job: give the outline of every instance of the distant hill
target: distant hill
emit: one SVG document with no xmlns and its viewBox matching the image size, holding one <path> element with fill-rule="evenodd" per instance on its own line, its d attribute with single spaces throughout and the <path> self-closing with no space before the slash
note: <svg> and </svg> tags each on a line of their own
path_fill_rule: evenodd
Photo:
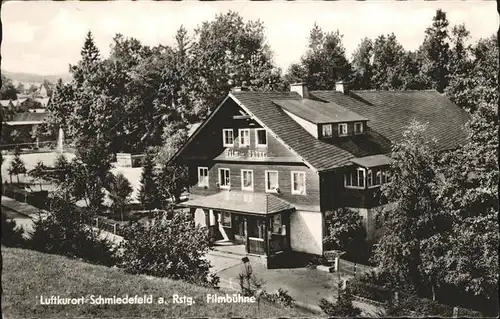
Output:
<svg viewBox="0 0 500 319">
<path fill-rule="evenodd" d="M 10 79 L 14 82 L 31 83 L 43 83 L 43 80 L 47 80 L 52 83 L 56 83 L 60 77 L 65 83 L 71 81 L 71 75 L 67 73 L 63 74 L 43 75 L 31 73 L 13 72 L 8 71 L 4 70 L 1 70 L 2 74 Z"/>
</svg>

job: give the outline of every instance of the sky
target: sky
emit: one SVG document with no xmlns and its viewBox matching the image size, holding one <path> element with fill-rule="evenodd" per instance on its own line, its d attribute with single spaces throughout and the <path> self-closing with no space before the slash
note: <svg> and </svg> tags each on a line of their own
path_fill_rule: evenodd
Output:
<svg viewBox="0 0 500 319">
<path fill-rule="evenodd" d="M 405 49 L 414 50 L 422 43 L 424 32 L 439 7 L 446 12 L 451 25 L 464 23 L 471 34 L 471 42 L 492 35 L 498 28 L 499 20 L 495 1 L 456 1 L 452 0 L 428 1 L 409 0 L 405 1 L 374 0 L 362 2 L 348 0 L 332 1 L 275 1 L 265 2 L 231 1 L 200 2 L 190 0 L 178 2 L 127 1 L 86 2 L 72 1 L 59 2 L 47 1 L 9 1 L 2 4 L 1 16 L 3 27 L 3 39 L 1 47 L 2 69 L 13 72 L 25 72 L 46 75 L 67 73 L 69 64 L 77 63 L 85 35 L 90 30 L 94 35 L 95 41 L 104 56 L 108 56 L 113 36 L 117 33 L 136 38 L 146 45 L 173 44 L 176 30 L 183 25 L 191 32 L 204 21 L 213 19 L 216 14 L 236 11 L 246 20 L 260 20 L 264 23 L 268 42 L 273 50 L 275 63 L 283 69 L 298 61 L 306 49 L 309 33 L 315 22 L 325 31 L 339 31 L 343 36 L 343 42 L 349 58 L 363 37 L 375 38 L 379 35 L 393 32 Z"/>
</svg>

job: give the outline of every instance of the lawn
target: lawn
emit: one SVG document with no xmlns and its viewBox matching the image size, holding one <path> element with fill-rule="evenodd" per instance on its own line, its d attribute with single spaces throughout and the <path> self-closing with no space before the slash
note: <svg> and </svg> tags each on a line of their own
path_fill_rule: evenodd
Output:
<svg viewBox="0 0 500 319">
<path fill-rule="evenodd" d="M 3 318 L 51 318 L 64 317 L 68 318 L 85 317 L 143 317 L 148 318 L 181 317 L 285 317 L 301 316 L 297 312 L 270 304 L 261 302 L 260 309 L 257 309 L 257 304 L 233 303 L 218 304 L 214 303 L 206 303 L 206 295 L 216 293 L 222 296 L 226 291 L 212 290 L 178 281 L 126 274 L 119 269 L 97 266 L 55 255 L 50 255 L 28 250 L 2 247 L 3 264 L 2 281 L 3 290 L 2 303 Z M 153 304 L 117 305 L 90 305 L 90 295 L 112 297 L 153 295 Z M 72 298 L 87 297 L 87 303 L 82 305 L 40 305 L 40 296 L 49 298 L 53 296 L 64 298 Z M 175 303 L 171 302 L 174 294 L 193 298 L 193 305 Z M 156 303 L 160 296 L 170 303 L 161 305 Z"/>
</svg>

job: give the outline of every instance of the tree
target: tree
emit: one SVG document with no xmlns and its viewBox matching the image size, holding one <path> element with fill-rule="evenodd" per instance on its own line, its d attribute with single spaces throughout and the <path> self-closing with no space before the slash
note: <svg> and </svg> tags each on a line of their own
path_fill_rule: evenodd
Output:
<svg viewBox="0 0 500 319">
<path fill-rule="evenodd" d="M 188 130 L 186 126 L 183 122 L 179 121 L 180 122 L 170 122 L 165 125 L 162 138 L 164 142 L 158 149 L 156 158 L 159 164 L 166 165 L 172 157 L 184 144 L 188 137 Z"/>
<path fill-rule="evenodd" d="M 112 176 L 112 178 L 109 187 L 109 196 L 113 203 L 113 209 L 120 211 L 123 221 L 123 210 L 129 201 L 129 197 L 133 190 L 130 183 L 126 177 L 120 172 L 116 176 Z"/>
<path fill-rule="evenodd" d="M 160 200 L 156 174 L 155 170 L 154 159 L 153 155 L 149 151 L 144 158 L 143 169 L 140 182 L 141 186 L 139 192 L 139 199 L 145 209 L 150 210 L 160 207 Z"/>
<path fill-rule="evenodd" d="M 13 81 L 2 74 L 1 77 L 1 81 L 2 81 L 1 85 L 0 94 L 0 99 L 3 100 L 16 100 L 17 98 L 17 90 L 13 83 L 11 82 Z"/>
<path fill-rule="evenodd" d="M 128 239 L 120 246 L 123 253 L 123 258 L 120 266 L 130 273 L 135 274 L 142 274 L 159 277 L 165 277 L 177 280 L 182 280 L 193 283 L 205 285 L 211 285 L 209 273 L 210 263 L 204 256 L 209 251 L 207 232 L 198 225 L 194 225 L 184 213 L 174 213 L 170 207 L 170 212 L 173 216 L 172 220 L 160 219 L 153 228 L 139 223 L 133 224 L 124 237 Z"/>
<path fill-rule="evenodd" d="M 398 89 L 401 85 L 401 80 L 398 76 L 398 69 L 404 56 L 405 52 L 404 48 L 399 42 L 393 33 L 386 36 L 384 35 L 379 36 L 374 42 L 373 47 L 373 53 L 372 76 L 371 81 L 373 89 L 384 90 L 389 90 Z"/>
<path fill-rule="evenodd" d="M 47 168 L 43 163 L 42 161 L 38 161 L 36 165 L 29 173 L 29 174 L 35 181 L 39 181 L 40 183 L 40 190 L 42 190 L 42 182 L 45 177 L 46 177 L 47 173 L 46 174 Z"/>
<path fill-rule="evenodd" d="M 70 164 L 66 158 L 63 154 L 61 154 L 56 157 L 55 163 L 54 161 L 54 169 L 51 175 L 51 180 L 57 184 L 57 185 L 61 185 L 65 182 L 68 175 L 70 171 Z"/>
<path fill-rule="evenodd" d="M 188 172 L 186 167 L 175 164 L 167 164 L 163 166 L 163 167 L 158 176 L 159 195 L 160 194 L 164 203 L 170 201 L 177 203 L 179 203 L 182 192 L 189 186 L 188 179 Z"/>
<path fill-rule="evenodd" d="M 453 230 L 449 240 L 449 252 L 446 258 L 446 274 L 444 278 L 445 282 L 476 295 L 481 295 L 495 302 L 498 291 L 498 254 L 499 228 L 497 219 L 499 206 L 497 189 L 499 180 L 498 163 L 498 109 L 496 104 L 483 104 L 479 105 L 467 126 L 468 140 L 465 145 L 443 156 L 439 166 L 439 172 L 443 177 L 438 185 L 438 197 L 441 209 L 447 212 L 452 216 Z"/>
<path fill-rule="evenodd" d="M 413 121 L 404 133 L 405 141 L 393 146 L 390 183 L 382 187 L 382 191 L 387 200 L 394 205 L 390 212 L 385 215 L 385 231 L 376 248 L 374 258 L 382 268 L 393 276 L 394 285 L 400 289 L 413 290 L 420 294 L 428 292 L 425 288 L 440 282 L 443 276 L 441 263 L 437 262 L 445 251 L 437 249 L 447 244 L 446 235 L 451 229 L 447 214 L 438 209 L 437 200 L 433 191 L 436 180 L 435 166 L 437 158 L 435 142 L 427 137 L 426 126 Z"/>
<path fill-rule="evenodd" d="M 425 30 L 426 36 L 422 45 L 419 50 L 419 51 L 423 58 L 422 71 L 423 75 L 427 77 L 431 83 L 431 87 L 442 93 L 448 84 L 450 55 L 448 26 L 450 26 L 445 13 L 439 8 L 432 20 L 432 25 Z"/>
<path fill-rule="evenodd" d="M 334 304 L 325 299 L 321 299 L 319 305 L 322 310 L 326 314 L 330 317 L 357 317 L 361 315 L 361 310 L 353 305 L 353 296 L 349 289 L 349 288 L 344 289 L 340 289 L 341 283 L 338 283 L 339 287 L 339 294 L 336 303 Z"/>
<path fill-rule="evenodd" d="M 365 239 L 366 239 L 366 233 L 361 217 L 358 212 L 344 208 L 340 208 L 333 211 L 325 212 L 325 221 L 327 229 L 327 233 L 323 240 L 330 248 L 328 249 L 347 251 L 347 259 L 353 259 L 359 262 L 366 258 L 367 246 Z"/>
<path fill-rule="evenodd" d="M 16 88 L 17 95 L 18 94 L 24 94 L 26 89 L 23 83 L 21 82 L 19 82 Z"/>
<path fill-rule="evenodd" d="M 76 155 L 71 164 L 71 170 L 69 183 L 75 199 L 84 199 L 87 203 L 88 211 L 92 216 L 97 214 L 102 207 L 104 196 L 104 190 L 109 187 L 109 173 L 111 166 L 111 155 L 105 141 L 98 140 L 94 138 L 87 140 L 80 138 L 76 144 Z"/>
<path fill-rule="evenodd" d="M 345 54 L 345 49 L 342 43 L 342 36 L 339 31 L 326 33 L 315 23 L 310 33 L 308 50 L 305 55 L 301 58 L 301 65 L 305 73 L 305 80 L 311 90 L 330 90 L 334 88 L 336 82 L 342 80 L 346 81 L 350 79 L 351 75 L 351 68 Z"/>
<path fill-rule="evenodd" d="M 213 21 L 205 21 L 195 31 L 196 40 L 191 47 L 192 61 L 198 79 L 195 91 L 199 101 L 197 113 L 202 119 L 221 102 L 231 88 L 237 86 L 245 86 L 253 90 L 262 91 L 270 91 L 281 86 L 281 72 L 274 64 L 272 60 L 272 53 L 265 37 L 263 24 L 259 21 L 249 21 L 245 23 L 239 14 L 231 11 L 226 14 L 218 14 Z"/>
<path fill-rule="evenodd" d="M 38 91 L 38 87 L 36 85 L 32 84 L 31 84 L 28 89 L 27 92 L 28 95 L 32 96 Z"/>
<path fill-rule="evenodd" d="M 450 77 L 449 86 L 446 90 L 446 94 L 454 103 L 471 112 L 475 112 L 479 105 L 485 103 L 489 105 L 498 103 L 498 74 L 499 62 L 497 58 L 498 54 L 497 35 L 494 35 L 488 38 L 479 40 L 471 49 L 471 57 L 469 62 L 466 55 L 461 67 L 454 70 Z M 464 37 L 464 29 L 459 32 L 455 41 L 460 42 L 459 36 Z M 463 56 L 459 53 L 455 53 L 456 57 Z M 456 46 L 460 49 L 460 44 Z M 456 51 L 461 52 L 457 48 Z"/>
<path fill-rule="evenodd" d="M 373 70 L 372 71 L 373 48 L 373 41 L 365 37 L 358 46 L 352 57 L 352 65 L 354 74 L 353 75 L 354 79 L 353 88 L 362 90 L 371 88 L 371 81 Z"/>
<path fill-rule="evenodd" d="M 59 79 L 56 84 L 53 94 L 51 98 L 51 103 L 48 104 L 47 109 L 48 116 L 44 120 L 48 125 L 48 129 L 52 135 L 56 136 L 60 127 L 64 130 L 66 137 L 71 137 L 73 134 L 73 130 L 70 126 L 70 117 L 71 119 L 73 108 L 73 93 L 72 86 L 67 84 L 63 84 L 62 79 Z"/>
<path fill-rule="evenodd" d="M 27 171 L 23 160 L 21 159 L 19 150 L 17 148 L 16 150 L 10 166 L 9 171 L 10 176 L 15 174 L 17 178 L 17 182 L 19 183 L 19 174 L 26 174 Z"/>
</svg>

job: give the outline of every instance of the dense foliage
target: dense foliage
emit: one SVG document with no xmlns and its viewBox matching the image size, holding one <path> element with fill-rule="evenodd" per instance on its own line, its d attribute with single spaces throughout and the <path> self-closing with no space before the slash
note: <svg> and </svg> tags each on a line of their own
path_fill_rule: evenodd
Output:
<svg viewBox="0 0 500 319">
<path fill-rule="evenodd" d="M 340 208 L 333 211 L 329 211 L 325 213 L 325 221 L 327 232 L 323 240 L 325 244 L 325 249 L 332 250 L 340 250 L 347 253 L 342 258 L 358 262 L 366 263 L 368 258 L 367 254 L 366 231 L 362 222 L 362 218 L 358 212 L 356 211 L 344 208 Z"/>
<path fill-rule="evenodd" d="M 325 299 L 321 300 L 319 305 L 323 312 L 330 317 L 359 317 L 361 314 L 361 310 L 353 305 L 353 296 L 349 288 L 343 289 L 340 288 L 341 283 L 339 283 L 339 292 L 336 303 L 333 303 Z"/>
<path fill-rule="evenodd" d="M 144 158 L 143 163 L 143 167 L 140 180 L 139 199 L 145 209 L 148 210 L 158 209 L 161 208 L 161 198 L 159 195 L 160 193 L 158 183 L 157 173 L 155 168 L 153 155 L 149 151 Z"/>
<path fill-rule="evenodd" d="M 108 189 L 108 195 L 112 202 L 112 208 L 116 211 L 120 212 L 123 221 L 123 211 L 128 203 L 130 199 L 129 197 L 133 190 L 131 185 L 128 179 L 120 172 L 115 175 L 110 174 L 110 181 Z"/>
<path fill-rule="evenodd" d="M 215 277 L 210 276 L 210 264 L 204 257 L 209 250 L 207 232 L 199 226 L 195 226 L 184 213 L 175 213 L 172 219 L 168 220 L 158 217 L 158 222 L 152 227 L 137 223 L 127 230 L 126 240 L 122 245 L 122 255 L 121 266 L 128 272 L 136 274 L 145 274 L 160 277 L 167 277 L 173 279 L 178 279 L 198 284 L 209 285 L 215 282 Z"/>
<path fill-rule="evenodd" d="M 89 221 L 86 216 L 85 212 L 80 211 L 73 205 L 65 200 L 57 198 L 53 200 L 51 207 L 51 212 L 46 215 L 40 214 L 38 219 L 34 221 L 33 231 L 31 232 L 28 246 L 33 249 L 43 252 L 68 256 L 75 258 L 80 258 L 92 263 L 113 266 L 116 262 L 116 252 L 111 242 L 106 239 L 101 238 L 99 231 L 92 229 L 84 223 Z"/>
</svg>

